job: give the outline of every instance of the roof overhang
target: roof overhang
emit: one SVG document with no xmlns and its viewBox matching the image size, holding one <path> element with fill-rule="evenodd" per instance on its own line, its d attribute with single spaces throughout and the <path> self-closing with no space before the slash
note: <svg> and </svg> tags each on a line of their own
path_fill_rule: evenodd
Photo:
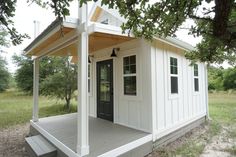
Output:
<svg viewBox="0 0 236 157">
<path fill-rule="evenodd" d="M 78 35 L 86 29 L 83 24 L 78 26 L 78 23 L 75 22 L 76 20 L 73 22 L 68 23 L 67 21 L 60 22 L 62 21 L 55 21 L 36 38 L 25 50 L 25 55 L 33 56 L 36 58 L 40 58 L 47 55 L 54 56 L 77 56 L 78 46 L 79 40 Z M 89 26 L 87 28 L 87 32 L 89 35 L 89 44 L 88 42 L 89 50 L 89 54 L 99 50 L 106 48 L 134 39 L 134 37 L 127 34 L 127 33 L 123 34 L 121 28 L 119 27 L 96 23 L 89 23 Z"/>
<path fill-rule="evenodd" d="M 157 40 L 161 41 L 170 45 L 186 51 L 192 51 L 196 49 L 191 45 L 185 42 L 175 38 L 171 37 L 168 37 L 170 36 L 163 38 L 165 37 L 159 37 L 155 36 L 154 39 Z"/>
<path fill-rule="evenodd" d="M 27 46 L 24 50 L 24 54 L 27 55 L 35 56 L 47 47 L 52 43 L 56 41 L 60 40 L 66 36 L 68 36 L 68 33 L 70 33 L 76 28 L 78 24 L 78 20 L 77 19 L 67 18 L 65 20 L 59 19 L 57 19 L 50 24 L 44 31 Z"/>
</svg>

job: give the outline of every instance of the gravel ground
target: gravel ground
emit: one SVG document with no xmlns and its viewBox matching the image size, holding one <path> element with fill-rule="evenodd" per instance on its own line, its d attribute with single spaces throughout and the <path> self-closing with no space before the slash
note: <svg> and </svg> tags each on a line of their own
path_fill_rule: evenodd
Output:
<svg viewBox="0 0 236 157">
<path fill-rule="evenodd" d="M 28 157 L 24 147 L 24 139 L 27 134 L 28 134 L 29 129 L 29 125 L 28 123 L 26 124 L 13 126 L 5 129 L 0 129 L 0 157 Z"/>
</svg>

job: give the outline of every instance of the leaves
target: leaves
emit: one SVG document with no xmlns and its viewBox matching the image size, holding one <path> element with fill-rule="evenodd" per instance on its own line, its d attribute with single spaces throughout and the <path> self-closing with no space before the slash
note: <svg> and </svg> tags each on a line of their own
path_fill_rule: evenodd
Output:
<svg viewBox="0 0 236 157">
<path fill-rule="evenodd" d="M 2 29 L 7 30 L 7 31 L 10 36 L 11 41 L 13 45 L 18 45 L 22 42 L 24 38 L 28 38 L 30 37 L 26 34 L 20 34 L 16 29 L 14 26 L 14 22 L 10 19 L 15 15 L 16 0 L 1 0 L 0 11 L 0 25 Z M 1 46 L 1 42 L 0 44 Z"/>
<path fill-rule="evenodd" d="M 10 75 L 6 67 L 7 64 L 5 60 L 0 56 L 0 92 L 2 92 L 6 90 L 9 86 L 9 81 Z"/>
<path fill-rule="evenodd" d="M 196 50 L 187 55 L 188 59 L 198 60 L 204 62 L 206 61 L 211 63 L 216 62 L 220 63 L 226 60 L 231 62 L 235 62 L 236 48 L 236 4 L 235 0 L 161 0 L 157 1 L 141 0 L 101 0 L 101 5 L 107 5 L 111 8 L 118 9 L 120 14 L 127 20 L 122 26 L 123 32 L 132 32 L 137 37 L 142 37 L 149 40 L 152 40 L 154 36 L 159 36 L 163 37 L 170 36 L 175 36 L 175 32 L 178 30 L 185 20 L 189 18 L 194 20 L 197 23 L 189 29 L 189 34 L 196 36 L 202 36 L 203 38 L 202 42 L 196 46 Z M 4 26 L 10 35 L 12 43 L 16 45 L 21 43 L 23 39 L 29 37 L 25 34 L 19 34 L 14 27 L 14 23 L 10 20 L 14 16 L 16 0 L 2 0 L 0 8 L 1 17 L 0 18 L 0 25 Z M 28 0 L 29 3 L 35 3 L 45 8 L 52 8 L 54 13 L 57 18 L 62 18 L 70 14 L 69 9 L 69 3 L 73 0 Z M 86 4 L 87 2 L 92 1 L 96 2 L 98 0 L 79 0 L 80 5 Z"/>
</svg>

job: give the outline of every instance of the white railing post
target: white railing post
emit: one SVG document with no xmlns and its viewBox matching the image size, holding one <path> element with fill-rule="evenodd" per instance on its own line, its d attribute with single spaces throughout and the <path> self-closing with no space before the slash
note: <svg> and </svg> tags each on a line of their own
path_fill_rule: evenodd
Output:
<svg viewBox="0 0 236 157">
<path fill-rule="evenodd" d="M 34 122 L 37 122 L 38 120 L 38 109 L 39 111 L 38 107 L 39 87 L 39 59 L 34 59 L 33 76 L 33 114 L 32 118 Z"/>
<path fill-rule="evenodd" d="M 87 74 L 88 68 L 88 35 L 86 31 L 87 27 L 87 5 L 84 4 L 82 7 L 79 7 L 79 15 L 80 25 L 85 23 L 85 30 L 82 30 L 82 32 L 78 30 L 79 35 L 78 46 L 78 94 L 78 104 L 77 108 L 78 112 L 78 116 L 77 127 L 78 127 L 77 132 L 77 152 L 79 156 L 84 156 L 88 154 L 89 154 L 89 123 L 88 102 L 88 78 Z"/>
</svg>

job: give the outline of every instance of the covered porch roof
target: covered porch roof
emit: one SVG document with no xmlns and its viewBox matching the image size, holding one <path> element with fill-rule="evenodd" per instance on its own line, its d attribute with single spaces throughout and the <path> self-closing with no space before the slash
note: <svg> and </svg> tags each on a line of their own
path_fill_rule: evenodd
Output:
<svg viewBox="0 0 236 157">
<path fill-rule="evenodd" d="M 131 37 L 126 34 L 123 34 L 121 28 L 119 27 L 102 24 L 94 22 L 90 22 L 87 28 L 83 26 L 78 29 L 79 24 L 79 20 L 75 19 L 68 19 L 68 18 L 63 21 L 61 20 L 56 20 L 53 22 L 36 38 L 24 49 L 24 54 L 29 56 L 42 57 L 47 55 L 56 56 L 77 56 L 78 50 L 78 38 L 80 29 L 83 31 L 87 29 L 89 35 L 89 39 L 88 48 L 90 54 L 96 51 L 134 39 L 134 37 Z"/>
</svg>

